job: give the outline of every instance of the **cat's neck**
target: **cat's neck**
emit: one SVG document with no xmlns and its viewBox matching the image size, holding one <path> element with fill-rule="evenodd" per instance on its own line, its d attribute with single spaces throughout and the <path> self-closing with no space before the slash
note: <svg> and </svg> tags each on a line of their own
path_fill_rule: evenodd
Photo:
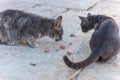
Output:
<svg viewBox="0 0 120 80">
<path fill-rule="evenodd" d="M 53 19 L 43 18 L 42 18 L 40 26 L 41 25 L 40 27 L 39 25 L 39 30 L 41 34 L 41 37 L 48 36 L 52 33 L 51 32 L 50 30 L 52 29 L 50 29 L 53 24 L 54 19 L 53 21 Z"/>
<path fill-rule="evenodd" d="M 109 18 L 109 17 L 102 15 L 97 15 L 94 22 L 94 30 L 98 30 L 102 22 Z"/>
<path fill-rule="evenodd" d="M 95 15 L 91 16 L 89 16 L 90 25 L 89 23 L 89 25 L 91 29 L 93 29 L 95 25 L 97 16 Z"/>
</svg>

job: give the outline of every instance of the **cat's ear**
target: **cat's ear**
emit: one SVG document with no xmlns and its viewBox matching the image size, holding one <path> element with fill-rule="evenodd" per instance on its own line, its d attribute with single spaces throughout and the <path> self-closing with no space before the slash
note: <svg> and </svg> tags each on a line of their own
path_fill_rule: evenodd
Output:
<svg viewBox="0 0 120 80">
<path fill-rule="evenodd" d="M 60 26 L 62 22 L 62 16 L 59 16 L 56 20 L 54 24 L 54 27 L 60 27 Z"/>
<path fill-rule="evenodd" d="M 84 20 L 84 17 L 80 16 L 78 16 L 80 20 Z"/>
<path fill-rule="evenodd" d="M 92 16 L 92 15 L 93 14 L 89 13 L 88 12 L 87 17 Z"/>
</svg>

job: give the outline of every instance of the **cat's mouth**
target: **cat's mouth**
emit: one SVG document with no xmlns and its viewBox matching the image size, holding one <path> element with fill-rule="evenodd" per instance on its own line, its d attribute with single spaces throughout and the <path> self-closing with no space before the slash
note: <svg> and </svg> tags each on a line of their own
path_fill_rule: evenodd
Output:
<svg viewBox="0 0 120 80">
<path fill-rule="evenodd" d="M 61 41 L 63 39 L 55 39 L 55 41 Z"/>
<path fill-rule="evenodd" d="M 85 30 L 81 30 L 86 33 L 89 31 Z"/>
</svg>

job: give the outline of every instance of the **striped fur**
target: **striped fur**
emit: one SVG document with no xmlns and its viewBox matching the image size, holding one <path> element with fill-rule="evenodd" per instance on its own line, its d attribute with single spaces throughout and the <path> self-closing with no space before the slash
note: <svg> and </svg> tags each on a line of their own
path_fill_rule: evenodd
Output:
<svg viewBox="0 0 120 80">
<path fill-rule="evenodd" d="M 41 16 L 30 13 L 22 12 L 24 11 L 14 10 L 6 10 L 0 13 L 0 28 L 2 35 L 0 39 L 0 43 L 3 44 L 14 45 L 24 39 L 25 40 L 26 40 L 29 46 L 34 47 L 38 47 L 38 45 L 35 40 L 35 39 L 40 38 L 46 36 L 50 36 L 48 37 L 52 38 L 56 41 L 62 40 L 63 30 L 62 25 L 61 27 L 62 20 L 62 16 L 60 16 L 56 19 L 52 19 L 46 18 L 41 17 Z"/>
</svg>

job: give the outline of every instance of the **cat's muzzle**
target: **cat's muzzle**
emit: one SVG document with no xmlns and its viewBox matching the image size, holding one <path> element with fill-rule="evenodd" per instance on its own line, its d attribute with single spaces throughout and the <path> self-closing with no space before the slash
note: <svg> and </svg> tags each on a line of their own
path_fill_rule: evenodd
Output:
<svg viewBox="0 0 120 80">
<path fill-rule="evenodd" d="M 82 32 L 87 33 L 88 31 L 89 30 L 84 30 L 83 28 Z"/>
<path fill-rule="evenodd" d="M 54 41 L 61 41 L 63 39 L 57 39 Z"/>
</svg>

